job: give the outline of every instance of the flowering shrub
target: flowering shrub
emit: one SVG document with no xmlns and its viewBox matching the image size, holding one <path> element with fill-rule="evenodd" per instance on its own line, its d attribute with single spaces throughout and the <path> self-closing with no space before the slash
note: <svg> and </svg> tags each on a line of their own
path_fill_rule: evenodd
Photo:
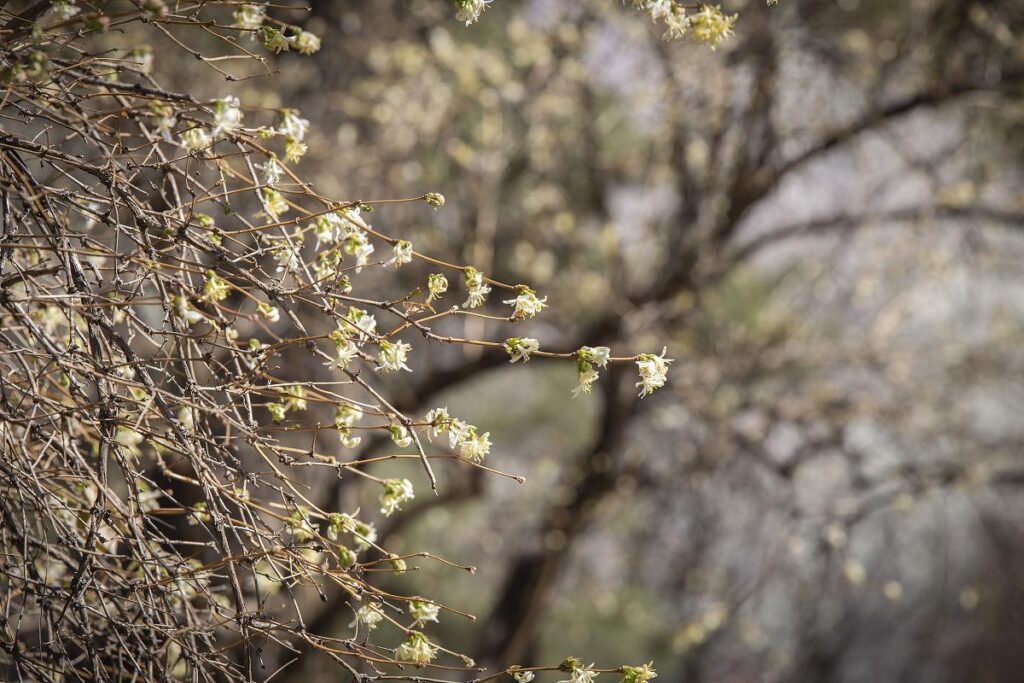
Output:
<svg viewBox="0 0 1024 683">
<path fill-rule="evenodd" d="M 367 458 L 343 455 L 375 434 L 394 447 L 386 456 L 422 469 L 432 488 L 440 486 L 431 461 L 490 471 L 491 435 L 436 406 L 423 416 L 404 414 L 390 398 L 383 377 L 411 372 L 432 343 L 478 346 L 520 360 L 574 363 L 580 380 L 572 395 L 588 394 L 609 363 L 636 363 L 640 398 L 667 383 L 668 352 L 614 355 L 607 346 L 548 351 L 534 338 L 460 339 L 435 331 L 441 321 L 467 315 L 511 324 L 543 314 L 548 300 L 525 284 L 502 282 L 471 266 L 417 251 L 398 226 L 381 226 L 372 219 L 378 203 L 325 197 L 298 174 L 311 124 L 296 110 L 252 107 L 231 93 L 210 101 L 162 87 L 152 74 L 157 41 L 163 61 L 192 57 L 229 81 L 244 79 L 239 63 L 265 69 L 276 53 L 317 53 L 321 38 L 273 16 L 269 6 L 217 2 L 171 6 L 159 0 L 104 4 L 46 0 L 18 9 L 6 6 L 0 28 L 0 116 L 0 432 L 5 602 L 31 628 L 4 651 L 21 677 L 106 679 L 115 671 L 150 678 L 250 680 L 259 661 L 259 641 L 300 643 L 325 653 L 355 677 L 419 678 L 402 664 L 443 665 L 432 677 L 475 665 L 423 631 L 456 611 L 425 597 L 387 594 L 372 581 L 375 572 L 405 573 L 410 559 L 378 546 L 372 511 L 326 509 L 306 494 L 296 473 L 311 469 L 374 482 L 382 517 L 398 514 L 417 495 L 409 478 L 380 478 L 366 472 Z M 666 25 L 669 38 L 688 33 L 713 47 L 730 36 L 734 20 L 709 4 L 693 8 L 663 0 L 632 3 Z M 327 584 L 347 594 L 357 638 L 313 633 L 303 624 L 298 594 Z M 570 658 L 559 667 L 509 669 L 514 680 L 532 680 L 534 670 L 560 670 L 576 683 L 616 670 L 629 682 L 654 678 L 652 665 L 599 670 Z M 405 268 L 418 261 L 433 270 L 416 291 L 385 292 L 363 281 L 374 271 Z M 455 19 L 472 25 L 491 2 L 487 0 L 455 0 Z M 406 201 L 443 211 L 444 195 L 429 192 Z M 449 563 L 427 552 L 414 556 Z"/>
</svg>

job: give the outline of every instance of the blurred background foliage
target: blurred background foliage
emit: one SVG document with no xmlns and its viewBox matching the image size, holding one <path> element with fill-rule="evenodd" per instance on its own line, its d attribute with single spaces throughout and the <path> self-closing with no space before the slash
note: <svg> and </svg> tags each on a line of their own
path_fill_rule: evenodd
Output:
<svg viewBox="0 0 1024 683">
<path fill-rule="evenodd" d="M 396 551 L 431 550 L 478 566 L 475 576 L 430 567 L 390 581 L 477 615 L 476 621 L 441 620 L 440 635 L 488 665 L 556 661 L 569 652 L 608 666 L 654 659 L 664 681 L 1012 681 L 1024 666 L 1024 460 L 1024 271 L 1024 3 L 993 0 L 783 0 L 774 8 L 759 2 L 725 2 L 725 10 L 742 12 L 736 37 L 715 51 L 684 41 L 665 42 L 649 18 L 614 0 L 499 0 L 469 29 L 454 22 L 445 0 L 321 0 L 287 18 L 325 38 L 314 59 L 283 55 L 273 61 L 282 77 L 243 82 L 246 104 L 299 108 L 313 123 L 304 172 L 324 195 L 352 200 L 445 193 L 447 204 L 425 221 L 420 207 L 380 205 L 372 220 L 426 252 L 472 263 L 503 281 L 526 282 L 550 299 L 548 312 L 514 331 L 561 350 L 602 343 L 628 354 L 667 344 L 675 362 L 665 391 L 638 403 L 630 371 L 610 370 L 593 396 L 571 401 L 572 369 L 538 360 L 509 372 L 500 354 L 453 347 L 417 357 L 413 373 L 391 387 L 403 410 L 438 406 L 490 430 L 496 447 L 489 465 L 527 477 L 526 485 L 464 469 L 447 472 L 439 498 L 424 497 L 380 533 Z M 204 97 L 222 94 L 198 64 L 157 64 L 171 81 Z M 348 480 L 314 482 L 324 499 L 372 510 L 374 493 Z M 460 317 L 439 332 L 501 339 L 500 323 Z M 328 600 L 310 627 L 345 634 L 352 613 Z M 279 680 L 326 677 L 331 664 L 312 655 L 279 675 Z M 411 291 L 429 272 L 413 263 L 394 275 Z"/>
</svg>

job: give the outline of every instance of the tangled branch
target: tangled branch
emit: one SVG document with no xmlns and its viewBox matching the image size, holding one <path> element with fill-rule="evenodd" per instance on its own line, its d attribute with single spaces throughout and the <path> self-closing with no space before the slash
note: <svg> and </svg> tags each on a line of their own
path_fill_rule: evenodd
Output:
<svg viewBox="0 0 1024 683">
<path fill-rule="evenodd" d="M 380 513 L 390 516 L 416 494 L 409 479 L 375 477 L 366 466 L 386 458 L 421 467 L 435 489 L 434 461 L 498 472 L 482 463 L 490 449 L 489 434 L 436 408 L 420 419 L 395 409 L 381 376 L 408 371 L 414 341 L 480 346 L 507 352 L 512 362 L 543 357 L 575 363 L 581 381 L 574 394 L 587 394 L 608 362 L 636 362 L 641 397 L 664 385 L 669 361 L 664 353 L 615 356 L 605 346 L 552 353 L 531 338 L 467 339 L 437 331 L 441 322 L 469 316 L 511 324 L 539 314 L 547 303 L 527 286 L 500 282 L 473 268 L 417 252 L 409 242 L 369 223 L 376 204 L 407 200 L 440 210 L 445 199 L 436 192 L 405 200 L 339 201 L 322 196 L 294 170 L 306 150 L 309 123 L 296 111 L 246 108 L 231 94 L 209 102 L 165 88 L 152 76 L 154 52 L 145 41 L 158 40 L 164 61 L 192 57 L 230 82 L 268 71 L 268 53 L 319 50 L 319 37 L 270 16 L 263 5 L 145 0 L 107 4 L 42 0 L 19 10 L 0 6 L 0 435 L 1 660 L 21 676 L 36 679 L 252 680 L 264 642 L 303 643 L 331 657 L 358 680 L 413 678 L 402 665 L 430 665 L 442 675 L 475 667 L 469 659 L 428 639 L 421 629 L 444 613 L 467 616 L 424 597 L 390 594 L 373 582 L 374 572 L 405 572 L 412 557 L 458 566 L 427 551 L 401 557 L 377 545 L 374 524 L 358 514 L 324 509 L 309 495 L 300 473 L 312 471 L 362 479 L 379 486 Z M 358 636 L 346 640 L 308 632 L 303 623 L 301 602 L 330 582 L 349 596 Z M 399 453 L 363 458 L 337 456 L 374 431 L 389 435 Z M 432 270 L 422 288 L 402 292 L 386 273 L 415 261 Z M 511 313 L 484 313 L 491 290 L 507 291 Z M 463 281 L 466 302 L 439 306 L 449 293 L 449 277 Z M 588 680 L 594 671 L 571 659 L 560 665 L 575 680 Z M 632 682 L 654 677 L 649 666 L 619 669 Z M 399 641 L 368 637 L 385 622 Z M 529 681 L 531 669 L 507 672 Z"/>
</svg>

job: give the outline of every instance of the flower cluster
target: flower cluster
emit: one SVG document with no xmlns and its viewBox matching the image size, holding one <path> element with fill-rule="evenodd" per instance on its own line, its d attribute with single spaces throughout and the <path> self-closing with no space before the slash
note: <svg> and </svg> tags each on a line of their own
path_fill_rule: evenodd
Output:
<svg viewBox="0 0 1024 683">
<path fill-rule="evenodd" d="M 234 22 L 233 26 L 246 31 L 256 31 L 261 27 L 266 17 L 266 9 L 264 5 L 250 4 L 244 4 L 237 7 L 233 13 Z M 255 34 L 251 37 L 255 40 Z"/>
<path fill-rule="evenodd" d="M 401 509 L 401 504 L 414 498 L 414 490 L 411 482 L 407 479 L 396 479 L 388 479 L 383 482 L 383 490 L 378 499 L 381 506 L 381 513 L 388 516 Z"/>
<path fill-rule="evenodd" d="M 557 683 L 593 683 L 600 672 L 594 670 L 594 663 L 584 666 L 580 658 L 570 657 L 564 660 L 559 666 L 559 671 L 569 674 L 569 678 L 561 680 Z"/>
<path fill-rule="evenodd" d="M 397 268 L 412 261 L 413 255 L 412 244 L 405 240 L 397 240 L 393 246 L 393 256 L 385 265 L 392 265 Z"/>
<path fill-rule="evenodd" d="M 668 366 L 674 360 L 665 358 L 668 348 L 664 348 L 661 355 L 641 354 L 636 360 L 641 380 L 635 385 L 642 388 L 639 394 L 641 398 L 650 394 L 655 390 L 662 387 L 667 381 L 666 377 Z"/>
<path fill-rule="evenodd" d="M 572 391 L 573 399 L 582 394 L 590 394 L 592 390 L 592 385 L 600 377 L 597 368 L 606 368 L 610 357 L 610 348 L 601 346 L 597 347 L 584 346 L 576 352 L 575 359 L 578 381 L 578 385 Z"/>
<path fill-rule="evenodd" d="M 463 305 L 468 308 L 474 308 L 484 305 L 487 295 L 492 290 L 484 281 L 483 274 L 479 271 L 472 267 L 468 267 L 463 270 L 464 282 L 469 296 Z"/>
<path fill-rule="evenodd" d="M 321 39 L 314 34 L 295 27 L 289 27 L 293 34 L 289 35 L 273 26 L 263 24 L 256 29 L 254 35 L 264 48 L 276 54 L 288 51 L 293 48 L 301 54 L 310 56 L 321 49 Z M 237 26 L 248 30 L 249 26 Z"/>
<path fill-rule="evenodd" d="M 623 675 L 621 683 L 646 683 L 658 676 L 656 671 L 653 667 L 653 661 L 637 667 L 629 666 L 623 666 L 621 669 Z"/>
<path fill-rule="evenodd" d="M 440 606 L 434 603 L 414 600 L 409 602 L 410 615 L 414 618 L 413 625 L 422 627 L 428 622 L 433 622 L 437 623 L 440 611 Z"/>
<path fill-rule="evenodd" d="M 447 279 L 443 274 L 433 273 L 428 276 L 428 297 L 427 302 L 428 304 L 444 295 L 448 291 L 449 284 Z"/>
<path fill-rule="evenodd" d="M 408 358 L 408 354 L 411 349 L 411 345 L 404 342 L 391 342 L 383 340 L 379 343 L 378 368 L 376 369 L 386 372 L 403 370 L 412 372 L 405 362 Z"/>
<path fill-rule="evenodd" d="M 343 446 L 347 448 L 354 448 L 361 443 L 361 437 L 351 435 L 352 428 L 363 416 L 363 410 L 357 406 L 348 404 L 342 404 L 335 407 L 334 423 L 339 435 L 340 440 Z"/>
<path fill-rule="evenodd" d="M 317 534 L 317 530 L 311 522 L 305 509 L 297 509 L 292 513 L 284 530 L 286 534 L 290 535 L 295 543 L 300 544 L 304 543 L 314 538 Z"/>
<path fill-rule="evenodd" d="M 239 99 L 234 96 L 227 96 L 227 97 L 216 100 L 213 107 L 214 117 L 214 127 L 211 132 L 212 136 L 215 138 L 227 137 L 235 130 L 241 126 L 243 116 L 241 111 Z"/>
<path fill-rule="evenodd" d="M 285 159 L 290 162 L 296 162 L 307 152 L 307 146 L 304 141 L 309 127 L 309 120 L 300 117 L 298 110 L 287 108 L 279 111 L 276 132 L 284 136 Z"/>
<path fill-rule="evenodd" d="M 517 285 L 516 290 L 517 296 L 513 299 L 504 301 L 503 303 L 514 306 L 513 319 L 517 319 L 532 318 L 546 306 L 547 296 L 542 299 L 538 298 L 533 290 L 525 285 Z"/>
<path fill-rule="evenodd" d="M 187 152 L 200 152 L 210 147 L 213 143 L 211 136 L 201 127 L 195 127 L 185 131 L 180 135 L 181 145 Z"/>
<path fill-rule="evenodd" d="M 228 297 L 231 291 L 230 287 L 226 281 L 218 276 L 213 270 L 207 270 L 202 292 L 202 299 L 215 302 L 221 301 Z"/>
<path fill-rule="evenodd" d="M 448 432 L 450 448 L 458 449 L 460 456 L 474 462 L 480 462 L 489 454 L 491 443 L 489 439 L 489 432 L 480 433 L 476 427 L 456 418 L 451 417 L 446 408 L 437 408 L 429 411 L 425 416 L 424 420 L 428 426 L 428 436 L 432 438 Z"/>
<path fill-rule="evenodd" d="M 737 15 L 725 15 L 720 8 L 721 7 L 703 4 L 698 11 L 690 16 L 690 26 L 696 39 L 710 46 L 713 51 L 720 43 L 734 35 L 733 29 L 737 19 Z"/>
<path fill-rule="evenodd" d="M 525 362 L 529 361 L 531 356 L 539 350 L 539 344 L 538 340 L 531 338 L 513 338 L 505 339 L 504 348 L 510 357 L 510 362 L 514 363 L 520 360 Z"/>
<path fill-rule="evenodd" d="M 393 442 L 400 448 L 405 448 L 412 444 L 413 440 L 406 426 L 399 424 L 391 424 L 389 427 L 389 431 Z"/>
<path fill-rule="evenodd" d="M 353 515 L 345 513 L 332 513 L 328 518 L 327 537 L 333 541 L 337 541 L 343 533 L 352 534 L 356 545 L 361 550 L 365 550 L 372 546 L 377 539 L 377 532 L 375 526 L 371 523 L 363 522 Z"/>
<path fill-rule="evenodd" d="M 695 12 L 688 12 L 686 7 L 677 0 L 632 0 L 633 7 L 648 12 L 653 20 L 664 22 L 666 39 L 677 39 L 692 31 L 693 37 L 700 42 L 707 44 L 714 50 L 719 44 L 733 35 L 737 15 L 725 15 L 719 6 L 700 3 Z M 772 0 L 768 0 L 769 4 L 774 4 Z"/>
<path fill-rule="evenodd" d="M 431 644 L 424 634 L 416 631 L 411 631 L 407 638 L 396 650 L 396 657 L 400 660 L 409 662 L 418 665 L 422 665 L 430 663 L 436 656 L 437 652 L 437 648 Z"/>
<path fill-rule="evenodd" d="M 355 620 L 349 625 L 352 627 L 362 624 L 370 631 L 374 630 L 380 622 L 384 620 L 385 616 L 380 607 L 375 604 L 369 604 L 360 607 L 355 613 Z"/>
<path fill-rule="evenodd" d="M 261 52 L 312 54 L 321 49 L 320 37 L 272 15 L 285 8 L 259 2 L 181 7 L 159 0 L 142 0 L 137 12 L 110 14 L 75 0 L 55 0 L 44 22 L 4 28 L 11 40 L 0 41 L 0 79 L 11 95 L 1 109 L 19 124 L 3 132 L 10 210 L 23 233 L 4 254 L 14 273 L 5 280 L 17 304 L 0 309 L 17 364 L 0 359 L 12 376 L 11 420 L 0 420 L 17 477 L 59 463 L 45 481 L 27 476 L 28 494 L 19 498 L 35 516 L 24 524 L 33 548 L 58 547 L 58 557 L 25 559 L 66 575 L 68 548 L 96 545 L 83 578 L 119 612 L 151 614 L 135 639 L 121 640 L 110 630 L 88 630 L 89 610 L 68 610 L 61 634 L 76 652 L 96 646 L 94 667 L 110 670 L 117 649 L 161 680 L 237 675 L 220 643 L 250 636 L 234 615 L 238 602 L 255 606 L 252 629 L 284 647 L 303 638 L 300 614 L 281 619 L 265 595 L 317 586 L 329 604 L 349 600 L 367 661 L 387 667 L 387 657 L 419 666 L 456 656 L 421 633 L 448 608 L 428 597 L 385 593 L 372 571 L 408 572 L 406 557 L 442 558 L 414 549 L 400 557 L 359 509 L 333 513 L 323 495 L 334 476 L 380 486 L 369 493 L 354 484 L 344 494 L 369 495 L 368 515 L 390 517 L 416 499 L 411 479 L 378 471 L 378 467 L 422 466 L 433 488 L 442 489 L 447 465 L 490 472 L 491 433 L 435 407 L 421 421 L 402 413 L 414 388 L 403 384 L 417 337 L 436 344 L 460 344 L 514 364 L 540 358 L 576 365 L 580 382 L 573 394 L 587 393 L 609 362 L 637 362 L 642 397 L 665 384 L 669 359 L 663 354 L 612 358 L 608 346 L 543 352 L 533 329 L 487 337 L 478 330 L 538 325 L 550 304 L 530 287 L 430 254 L 368 222 L 376 205 L 406 201 L 428 215 L 447 206 L 444 194 L 419 192 L 411 199 L 356 202 L 324 198 L 297 170 L 308 150 L 310 123 L 299 111 L 223 91 L 207 100 L 161 88 L 159 54 L 144 45 L 113 46 L 147 31 L 228 81 L 243 81 L 241 63 L 262 67 L 274 58 Z M 731 20 L 705 6 L 683 13 L 675 3 L 658 0 L 644 6 L 668 25 L 685 18 L 685 30 L 713 45 L 731 33 Z M 104 504 L 117 514 L 85 524 L 99 498 L 77 487 L 100 480 L 98 465 L 111 467 L 111 481 L 129 482 L 126 492 L 110 486 Z M 472 25 L 491 5 L 491 0 L 453 0 L 457 20 Z M 574 683 L 590 683 L 598 672 L 580 663 L 564 669 Z M 649 666 L 622 669 L 626 683 L 643 683 L 656 675 Z M 431 263 L 433 272 L 406 288 L 412 260 Z M 53 525 L 35 501 L 52 500 L 68 520 Z M 198 538 L 211 539 L 206 567 L 193 557 Z M 432 305 L 463 285 L 467 293 L 446 307 Z M 181 515 L 182 524 L 155 524 L 154 512 Z M 180 629 L 159 628 L 175 620 L 167 605 L 189 617 Z M 15 566 L 22 551 L 0 541 L 0 549 Z M 88 255 L 80 259 L 53 245 L 56 238 Z M 153 480 L 172 473 L 175 489 L 162 491 Z M 518 683 L 534 680 L 533 670 L 509 670 Z M 87 42 L 116 26 L 119 40 Z M 296 481 L 301 472 L 329 473 L 319 481 Z M 386 646 L 368 639 L 394 627 Z M 53 106 L 62 96 L 88 107 Z M 54 608 L 38 601 L 34 621 Z M 200 631 L 217 623 L 216 639 Z M 49 234 L 56 215 L 61 234 Z M 451 329 L 468 319 L 464 333 Z"/>
<path fill-rule="evenodd" d="M 479 20 L 482 14 L 493 0 L 453 0 L 456 11 L 456 19 L 468 26 Z"/>
</svg>

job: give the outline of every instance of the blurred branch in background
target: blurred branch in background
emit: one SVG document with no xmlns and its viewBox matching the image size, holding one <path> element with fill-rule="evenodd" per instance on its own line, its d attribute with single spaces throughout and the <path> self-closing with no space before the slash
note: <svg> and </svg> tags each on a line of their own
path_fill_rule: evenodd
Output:
<svg viewBox="0 0 1024 683">
<path fill-rule="evenodd" d="M 475 485 L 435 522 L 485 536 L 476 542 L 453 543 L 453 552 L 494 549 L 482 630 L 455 631 L 480 640 L 476 651 L 482 661 L 511 665 L 571 645 L 658 659 L 664 676 L 703 680 L 755 671 L 771 680 L 859 680 L 848 658 L 888 637 L 893 643 L 863 675 L 876 678 L 929 658 L 955 681 L 962 666 L 950 646 L 914 626 L 927 623 L 919 602 L 953 592 L 956 621 L 966 628 L 978 611 L 963 611 L 959 589 L 931 577 L 955 571 L 963 586 L 974 586 L 974 552 L 960 546 L 928 561 L 936 574 L 906 573 L 879 555 L 878 535 L 928 547 L 920 519 L 952 494 L 972 506 L 988 495 L 977 474 L 1013 451 L 1013 434 L 957 432 L 953 422 L 964 408 L 939 399 L 954 381 L 960 396 L 980 379 L 957 369 L 964 315 L 980 324 L 971 354 L 1007 369 L 1021 364 L 1003 334 L 1019 335 L 1020 303 L 1009 286 L 990 292 L 986 277 L 1020 278 L 1010 253 L 1019 254 L 1021 149 L 1011 141 L 1020 124 L 1020 11 L 998 3 L 789 2 L 769 13 L 748 2 L 735 41 L 709 56 L 661 39 L 657 28 L 624 22 L 613 3 L 530 2 L 519 18 L 493 6 L 478 33 L 459 37 L 434 25 L 434 6 L 380 5 L 395 39 L 379 46 L 360 40 L 370 24 L 339 7 L 335 19 L 355 31 L 331 62 L 351 65 L 335 94 L 319 99 L 322 116 L 338 121 L 337 139 L 367 174 L 337 181 L 350 188 L 386 175 L 397 191 L 458 177 L 445 209 L 423 237 L 472 250 L 484 238 L 509 277 L 542 283 L 553 307 L 586 314 L 577 327 L 538 330 L 572 341 L 644 343 L 658 328 L 675 337 L 686 383 L 641 412 L 625 410 L 610 382 L 588 432 L 572 445 L 545 445 L 549 428 L 511 418 L 505 440 L 531 433 L 519 456 L 540 494 L 517 492 L 484 505 Z M 465 365 L 453 354 L 439 371 L 446 378 L 466 366 L 474 371 L 443 387 L 452 401 L 499 357 L 486 354 Z M 851 440 L 899 434 L 883 470 Z M 474 208 L 481 193 L 499 205 L 495 234 L 479 235 Z M 551 401 L 531 383 L 516 390 L 503 375 L 489 381 L 524 402 Z M 990 489 L 1014 496 L 1014 465 Z M 979 438 L 994 445 L 981 465 L 969 456 Z M 535 510 L 507 519 L 525 494 Z M 939 301 L 952 330 L 932 320 Z M 973 285 L 954 294 L 947 278 Z M 985 332 L 984 315 L 1003 321 Z M 899 636 L 876 620 L 900 625 Z M 973 391 L 999 392 L 985 382 Z"/>
</svg>

